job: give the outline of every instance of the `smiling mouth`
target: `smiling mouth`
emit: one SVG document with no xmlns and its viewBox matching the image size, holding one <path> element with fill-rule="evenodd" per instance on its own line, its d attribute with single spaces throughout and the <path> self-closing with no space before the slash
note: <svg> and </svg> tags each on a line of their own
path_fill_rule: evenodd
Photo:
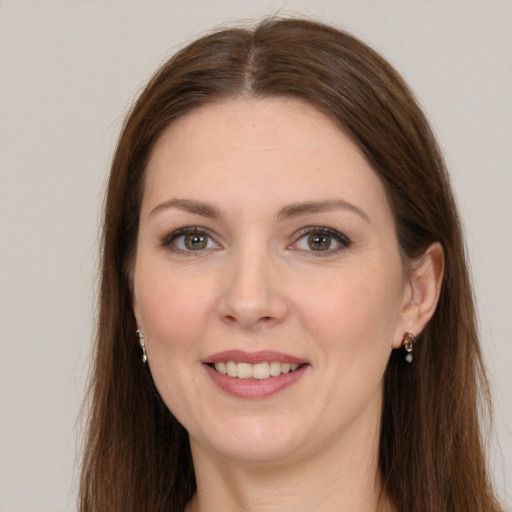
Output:
<svg viewBox="0 0 512 512">
<path fill-rule="evenodd" d="M 224 362 L 220 362 L 212 363 L 208 365 L 219 373 L 233 378 L 255 380 L 262 380 L 280 376 L 281 375 L 291 373 L 305 366 L 304 364 L 290 363 L 282 363 L 277 361 L 269 362 L 262 362 L 254 364 L 231 361 Z"/>
</svg>

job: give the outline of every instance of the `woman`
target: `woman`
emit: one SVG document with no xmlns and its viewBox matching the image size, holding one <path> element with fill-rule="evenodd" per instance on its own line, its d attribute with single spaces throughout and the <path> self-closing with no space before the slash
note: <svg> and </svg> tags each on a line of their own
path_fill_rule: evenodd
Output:
<svg viewBox="0 0 512 512">
<path fill-rule="evenodd" d="M 475 317 L 459 222 L 443 160 L 426 120 L 400 76 L 375 52 L 346 33 L 308 21 L 269 19 L 251 31 L 234 29 L 217 32 L 193 43 L 167 62 L 149 83 L 126 120 L 113 162 L 106 202 L 98 343 L 91 395 L 91 416 L 82 472 L 81 510 L 113 511 L 312 510 L 468 511 L 499 510 L 486 469 L 478 416 L 478 399 L 489 400 L 475 326 Z"/>
</svg>

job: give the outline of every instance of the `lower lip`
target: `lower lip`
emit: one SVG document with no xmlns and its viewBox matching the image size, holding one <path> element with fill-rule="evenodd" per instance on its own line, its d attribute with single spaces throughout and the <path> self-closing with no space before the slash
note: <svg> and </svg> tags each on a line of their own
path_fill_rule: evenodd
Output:
<svg viewBox="0 0 512 512">
<path fill-rule="evenodd" d="M 235 378 L 222 374 L 205 364 L 204 366 L 208 374 L 214 383 L 223 391 L 237 398 L 252 399 L 260 399 L 269 397 L 278 393 L 289 387 L 298 381 L 305 373 L 307 365 L 304 366 L 292 372 L 278 376 L 260 380 L 256 379 L 243 379 Z"/>
</svg>

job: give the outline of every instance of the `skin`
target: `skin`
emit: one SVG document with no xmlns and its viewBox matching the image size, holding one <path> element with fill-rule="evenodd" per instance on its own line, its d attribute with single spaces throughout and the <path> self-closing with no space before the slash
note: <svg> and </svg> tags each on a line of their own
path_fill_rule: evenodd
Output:
<svg viewBox="0 0 512 512">
<path fill-rule="evenodd" d="M 381 489 L 377 461 L 384 372 L 392 349 L 400 346 L 404 331 L 419 333 L 435 310 L 443 267 L 442 249 L 434 243 L 419 261 L 402 264 L 391 210 L 381 181 L 357 148 L 332 121 L 308 105 L 293 99 L 245 99 L 220 102 L 194 111 L 171 125 L 159 139 L 148 165 L 141 212 L 137 252 L 133 270 L 133 306 L 139 329 L 144 333 L 150 370 L 163 400 L 189 432 L 198 488 L 189 508 L 197 511 L 338 510 L 390 510 Z M 247 399 L 231 396 L 214 384 L 202 363 L 215 353 L 233 349 L 246 351 L 275 350 L 308 362 L 301 375 L 292 385 L 265 399 Z M 184 242 L 192 240 L 175 230 L 195 227 L 206 239 L 206 248 L 189 250 Z M 332 245 L 325 251 L 315 250 L 308 239 L 311 229 Z M 183 199 L 207 204 L 215 209 L 216 217 L 203 208 L 193 212 L 183 203 L 168 203 Z M 317 230 L 324 226 L 343 234 L 339 239 Z M 322 205 L 314 210 L 289 206 L 313 202 Z"/>
</svg>

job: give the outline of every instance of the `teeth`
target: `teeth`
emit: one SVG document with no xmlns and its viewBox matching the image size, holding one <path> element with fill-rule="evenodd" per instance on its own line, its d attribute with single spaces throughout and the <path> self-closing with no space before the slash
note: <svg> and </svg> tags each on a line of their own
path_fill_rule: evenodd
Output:
<svg viewBox="0 0 512 512">
<path fill-rule="evenodd" d="M 270 377 L 270 368 L 269 363 L 265 362 L 261 363 L 257 363 L 259 364 L 252 365 L 251 372 L 251 376 L 255 379 L 265 379 Z"/>
<path fill-rule="evenodd" d="M 241 362 L 237 363 L 237 377 L 243 379 L 248 379 L 252 377 L 252 365 L 247 363 L 239 363 Z"/>
<path fill-rule="evenodd" d="M 277 362 L 271 362 L 269 365 L 270 375 L 273 376 L 277 376 L 281 374 L 281 363 Z"/>
<path fill-rule="evenodd" d="M 298 364 L 282 363 L 275 361 L 269 362 L 263 362 L 255 364 L 244 363 L 240 362 L 229 361 L 227 362 L 218 362 L 214 364 L 215 368 L 219 373 L 233 377 L 243 379 L 255 379 L 259 380 L 266 379 L 288 373 L 296 370 L 301 366 Z"/>
<path fill-rule="evenodd" d="M 237 377 L 237 363 L 233 362 L 234 361 L 230 361 L 226 363 L 227 371 L 227 375 L 231 377 Z"/>
</svg>

